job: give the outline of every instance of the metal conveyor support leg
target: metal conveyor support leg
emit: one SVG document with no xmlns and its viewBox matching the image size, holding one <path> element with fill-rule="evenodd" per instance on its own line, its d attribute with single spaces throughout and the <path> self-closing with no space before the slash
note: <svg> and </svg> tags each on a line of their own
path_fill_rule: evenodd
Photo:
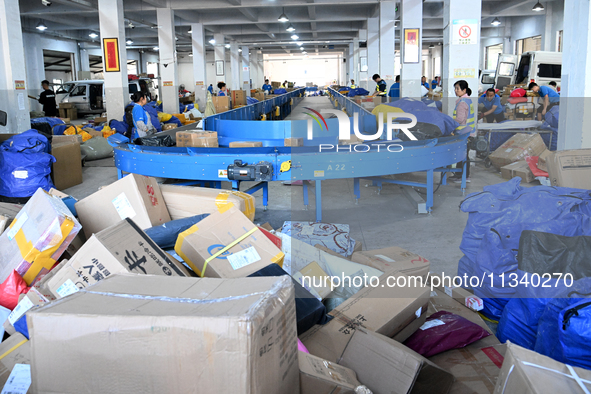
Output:
<svg viewBox="0 0 591 394">
<path fill-rule="evenodd" d="M 322 219 L 322 208 L 321 187 L 321 181 L 316 179 L 315 183 L 315 187 L 316 207 L 316 221 L 321 223 Z"/>
<path fill-rule="evenodd" d="M 303 197 L 305 210 L 308 210 L 309 201 L 308 200 L 308 186 L 309 182 L 307 181 L 303 181 Z"/>
<path fill-rule="evenodd" d="M 264 182 L 263 187 L 263 206 L 264 211 L 267 211 L 268 207 L 268 182 Z"/>
<path fill-rule="evenodd" d="M 463 164 L 462 182 L 461 185 L 462 191 L 462 195 L 465 195 L 466 183 L 466 179 L 467 163 L 468 165 L 467 161 L 464 161 Z"/>
<path fill-rule="evenodd" d="M 360 198 L 360 179 L 358 178 L 354 178 L 354 193 L 356 198 L 355 200 L 355 204 L 358 205 L 358 202 Z"/>
<path fill-rule="evenodd" d="M 426 183 L 427 189 L 427 196 L 426 207 L 428 212 L 431 213 L 433 205 L 434 185 L 433 183 L 434 179 L 434 171 L 432 170 L 428 170 L 427 173 L 427 179 Z"/>
</svg>

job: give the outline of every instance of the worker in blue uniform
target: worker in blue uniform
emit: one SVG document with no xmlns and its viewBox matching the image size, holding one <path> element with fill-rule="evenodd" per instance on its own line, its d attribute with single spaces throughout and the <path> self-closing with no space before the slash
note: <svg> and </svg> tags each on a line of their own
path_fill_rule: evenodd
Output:
<svg viewBox="0 0 591 394">
<path fill-rule="evenodd" d="M 208 90 L 213 96 L 213 86 L 211 83 L 208 88 Z"/>
<path fill-rule="evenodd" d="M 385 81 L 380 78 L 379 74 L 374 74 L 372 78 L 375 83 L 376 81 L 376 87 L 375 92 L 371 95 L 374 96 L 378 96 L 383 97 L 387 95 L 387 85 Z"/>
<path fill-rule="evenodd" d="M 392 98 L 400 98 L 400 77 L 398 74 L 395 79 L 395 82 L 391 87 L 389 91 L 388 96 Z"/>
<path fill-rule="evenodd" d="M 545 116 L 548 110 L 554 106 L 559 105 L 560 99 L 560 95 L 553 89 L 548 86 L 540 86 L 533 82 L 529 84 L 528 89 L 534 92 L 539 94 L 539 96 L 543 98 L 543 102 L 541 104 L 538 108 L 538 114 L 537 112 L 538 120 L 541 121 L 543 116 Z"/>
<path fill-rule="evenodd" d="M 485 111 L 479 114 L 479 118 L 485 118 L 487 123 L 494 123 L 495 120 L 498 124 L 499 123 L 505 120 L 503 108 L 500 101 L 500 96 L 496 94 L 494 89 L 490 87 L 483 95 L 479 97 L 478 103 L 484 105 Z"/>
<path fill-rule="evenodd" d="M 151 117 L 143 107 L 147 103 L 147 99 L 145 93 L 139 91 L 132 94 L 133 107 L 131 111 L 131 115 L 133 120 L 133 126 L 131 136 L 133 140 L 137 138 L 142 138 L 156 133 L 156 129 L 151 122 Z"/>
<path fill-rule="evenodd" d="M 421 84 L 428 90 L 430 89 L 430 86 L 425 76 L 423 76 L 421 80 Z"/>
<path fill-rule="evenodd" d="M 222 82 L 218 82 L 218 84 L 217 85 L 219 90 L 217 95 L 220 96 L 228 96 L 228 91 L 226 85 L 226 83 Z"/>
<path fill-rule="evenodd" d="M 267 94 L 271 94 L 271 93 L 273 90 L 272 86 L 269 84 L 269 80 L 267 79 L 265 79 L 265 83 L 262 87 L 262 90 Z"/>
<path fill-rule="evenodd" d="M 435 79 L 432 80 L 431 84 L 431 88 L 434 89 L 439 86 L 440 82 L 440 77 L 438 76 L 436 76 Z"/>
</svg>

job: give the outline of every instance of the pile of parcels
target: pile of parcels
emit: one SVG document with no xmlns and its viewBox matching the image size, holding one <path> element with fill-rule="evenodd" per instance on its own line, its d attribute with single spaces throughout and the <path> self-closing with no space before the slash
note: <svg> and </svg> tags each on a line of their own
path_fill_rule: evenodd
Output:
<svg viewBox="0 0 591 394">
<path fill-rule="evenodd" d="M 591 149 L 567 150 L 553 152 L 547 149 L 539 134 L 517 133 L 488 156 L 493 165 L 500 170 L 503 178 L 508 180 L 518 176 L 527 184 L 537 180 L 543 185 L 591 190 Z"/>
<path fill-rule="evenodd" d="M 175 137 L 177 147 L 219 147 L 218 133 L 209 131 L 177 131 Z M 247 147 L 263 147 L 263 141 L 232 141 L 227 143 L 230 148 Z M 299 147 L 304 146 L 304 138 L 291 138 L 285 138 L 283 142 L 285 147 Z"/>
<path fill-rule="evenodd" d="M 152 178 L 130 174 L 79 202 L 57 191 L 38 190 L 25 206 L 0 204 L 0 226 L 7 226 L 0 237 L 0 300 L 6 338 L 0 345 L 0 382 L 9 393 L 141 393 L 211 392 L 216 393 L 435 393 L 554 392 L 559 388 L 570 388 L 569 392 L 588 392 L 576 385 L 591 379 L 589 371 L 575 369 L 514 345 L 502 345 L 476 312 L 483 308 L 482 300 L 466 290 L 441 283 L 441 278 L 429 275 L 429 260 L 397 247 L 365 251 L 351 238 L 347 224 L 287 222 L 275 232 L 268 224 L 254 225 L 255 198 L 242 192 L 161 184 Z"/>
<path fill-rule="evenodd" d="M 501 105 L 505 106 L 505 118 L 508 120 L 535 120 L 536 109 L 537 107 L 539 95 L 533 91 L 527 90 L 528 86 L 525 84 L 515 84 L 513 85 L 507 85 L 500 94 Z"/>
</svg>

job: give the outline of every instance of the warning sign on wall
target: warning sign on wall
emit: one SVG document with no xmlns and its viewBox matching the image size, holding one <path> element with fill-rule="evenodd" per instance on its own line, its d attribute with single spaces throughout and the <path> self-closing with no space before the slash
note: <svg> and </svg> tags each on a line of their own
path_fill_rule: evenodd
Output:
<svg viewBox="0 0 591 394">
<path fill-rule="evenodd" d="M 173 86 L 173 81 L 164 81 L 163 84 L 163 86 Z"/>
<path fill-rule="evenodd" d="M 473 45 L 478 44 L 478 19 L 466 19 L 464 20 L 453 20 L 452 27 L 452 45 Z"/>
</svg>

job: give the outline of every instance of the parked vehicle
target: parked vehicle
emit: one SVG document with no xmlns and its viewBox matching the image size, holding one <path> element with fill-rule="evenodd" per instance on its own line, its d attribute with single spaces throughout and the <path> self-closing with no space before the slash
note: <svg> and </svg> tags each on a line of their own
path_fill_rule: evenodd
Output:
<svg viewBox="0 0 591 394">
<path fill-rule="evenodd" d="M 534 82 L 540 85 L 547 85 L 550 81 L 555 81 L 559 88 L 561 83 L 562 52 L 535 51 L 523 53 L 519 59 L 517 55 L 505 54 L 499 54 L 499 59 L 496 72 L 495 85 L 495 89 L 502 89 L 506 86 L 512 84 L 518 84 Z"/>
<path fill-rule="evenodd" d="M 79 113 L 101 113 L 106 111 L 104 84 L 104 80 L 86 80 L 82 81 L 73 81 L 65 83 L 56 91 L 56 101 L 59 103 L 74 103 Z M 152 79 L 142 78 L 129 81 L 129 89 L 130 99 L 132 94 L 138 91 L 143 91 L 147 93 L 150 101 L 157 98 L 153 85 Z"/>
<path fill-rule="evenodd" d="M 496 70 L 484 70 L 481 74 L 480 79 L 478 93 L 479 91 L 479 95 L 481 94 L 490 88 L 493 88 L 495 84 L 495 80 Z"/>
</svg>

